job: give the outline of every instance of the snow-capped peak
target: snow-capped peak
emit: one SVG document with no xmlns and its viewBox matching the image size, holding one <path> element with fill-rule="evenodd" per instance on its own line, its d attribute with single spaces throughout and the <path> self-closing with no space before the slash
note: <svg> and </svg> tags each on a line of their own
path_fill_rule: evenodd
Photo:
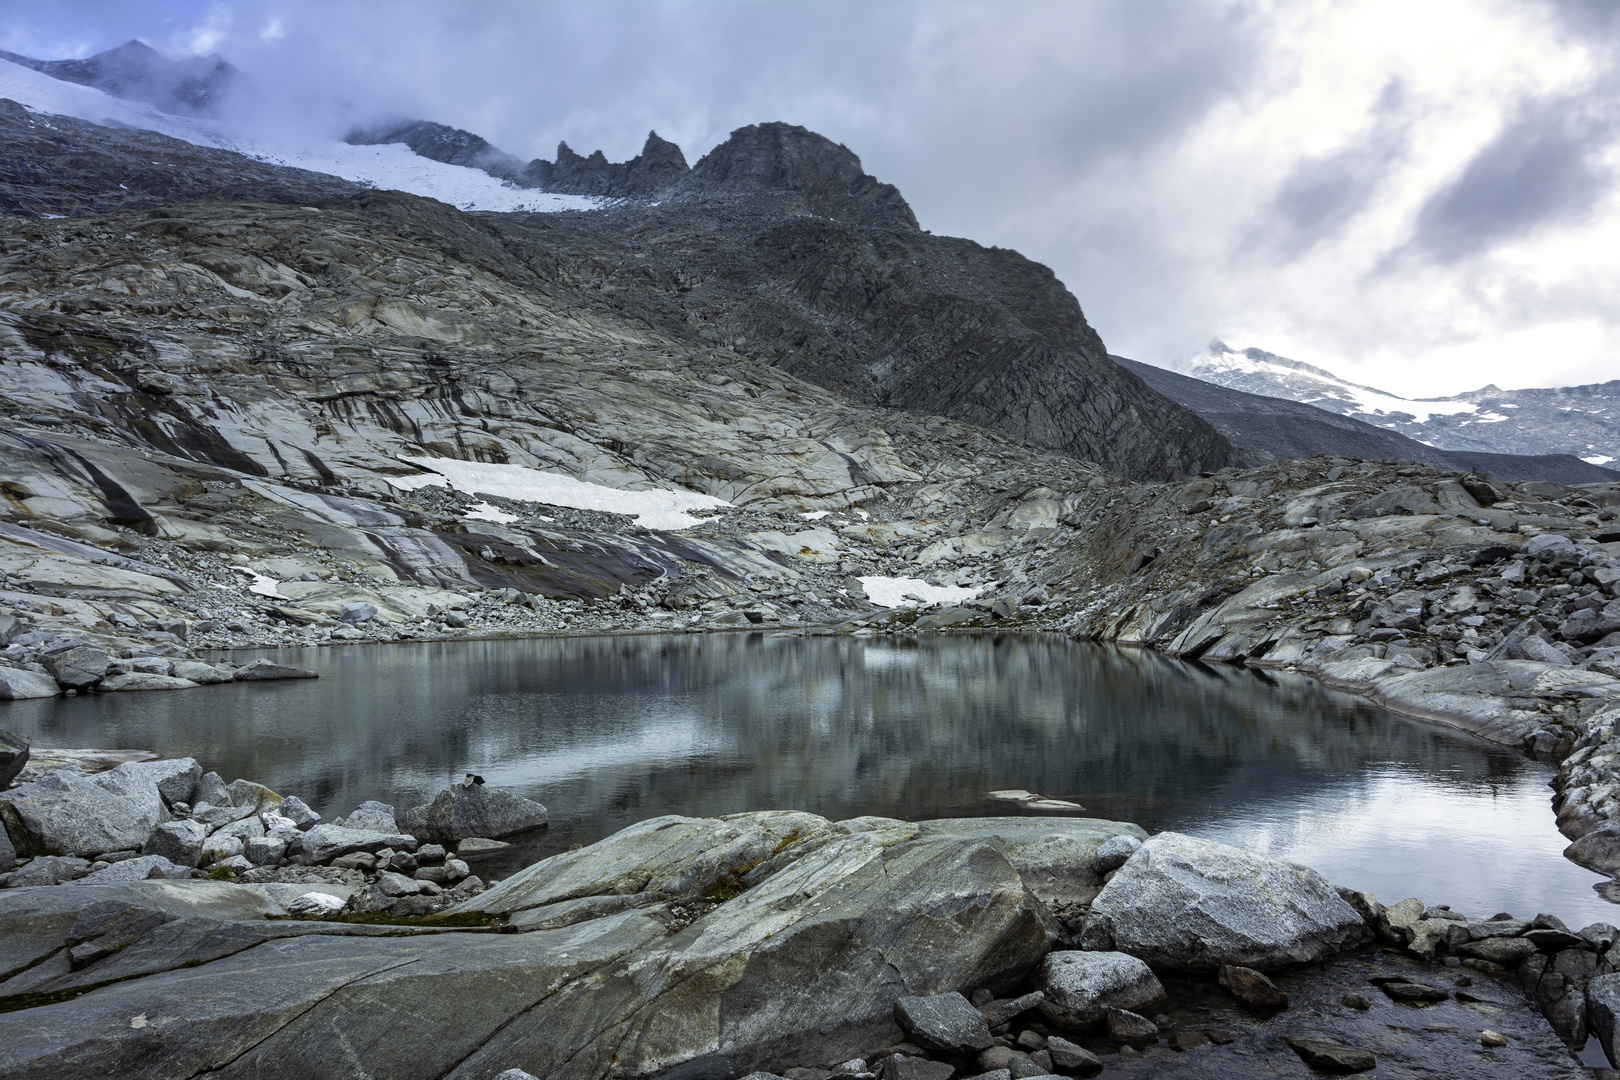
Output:
<svg viewBox="0 0 1620 1080">
<path fill-rule="evenodd" d="M 1477 412 L 1477 403 L 1455 399 L 1410 399 L 1344 380 L 1323 369 L 1251 347 L 1238 351 L 1214 339 L 1205 351 L 1190 359 L 1188 373 L 1197 378 L 1242 391 L 1298 401 L 1346 415 L 1356 415 L 1362 418 L 1397 415 L 1423 423 L 1434 416 Z"/>
<path fill-rule="evenodd" d="M 310 140 L 298 145 L 269 143 L 232 134 L 214 120 L 170 114 L 151 104 L 118 98 L 96 88 L 60 79 L 0 58 L 0 98 L 9 98 L 37 113 L 66 116 L 103 125 L 120 125 L 153 131 L 197 145 L 233 151 L 266 163 L 294 167 L 331 175 L 383 189 L 398 190 L 443 201 L 461 209 L 506 212 L 547 212 L 596 209 L 604 204 L 604 199 L 588 196 L 552 194 L 514 186 L 474 168 L 443 163 L 419 156 L 404 144 L 350 145 L 337 139 Z"/>
</svg>

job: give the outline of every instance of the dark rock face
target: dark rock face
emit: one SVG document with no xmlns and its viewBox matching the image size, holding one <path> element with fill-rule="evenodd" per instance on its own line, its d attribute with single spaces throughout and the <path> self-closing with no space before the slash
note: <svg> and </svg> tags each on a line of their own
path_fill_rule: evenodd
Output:
<svg viewBox="0 0 1620 1080">
<path fill-rule="evenodd" d="M 5 161 L 0 164 L 0 212 L 27 217 L 54 216 L 76 217 L 128 210 L 151 210 L 171 204 L 204 200 L 269 202 L 297 205 L 319 205 L 330 199 L 358 195 L 366 189 L 333 176 L 265 164 L 232 152 L 201 147 L 152 132 L 109 128 L 65 117 L 50 117 L 49 126 L 12 100 L 0 98 L 0 139 L 6 147 Z"/>
<path fill-rule="evenodd" d="M 578 155 L 565 142 L 559 143 L 555 164 L 538 159 L 526 165 L 523 182 L 550 192 L 632 199 L 649 199 L 668 192 L 690 172 L 680 147 L 660 137 L 651 131 L 640 154 L 625 163 L 609 163 L 600 149 L 587 156 Z"/>
<path fill-rule="evenodd" d="M 1013 252 L 920 232 L 897 192 L 861 172 L 857 157 L 820 136 L 781 124 L 742 129 L 676 184 L 670 202 L 567 215 L 464 215 L 427 200 L 373 191 L 329 177 L 268 166 L 225 151 L 203 150 L 169 138 L 58 119 L 47 130 L 21 108 L 0 106 L 0 130 L 11 162 L 0 173 L 0 208 L 14 214 L 74 216 L 203 200 L 274 202 L 336 210 L 341 199 L 369 220 L 424 237 L 454 262 L 486 266 L 526 294 L 567 293 L 569 306 L 640 325 L 688 351 L 721 345 L 864 404 L 960 420 L 1136 478 L 1159 478 L 1218 468 L 1231 457 L 1230 445 L 1212 427 L 1114 364 L 1075 300 L 1048 269 Z M 617 182 L 625 192 L 647 189 L 682 168 L 677 147 L 653 139 Z M 347 248 L 316 257 L 287 251 L 287 265 L 313 281 L 336 261 L 348 266 L 361 256 Z M 235 281 L 244 257 L 227 249 L 216 254 L 219 271 Z M 475 153 L 475 144 L 446 136 L 443 151 Z"/>
<path fill-rule="evenodd" d="M 216 55 L 172 61 L 136 39 L 85 59 L 43 61 L 0 50 L 0 58 L 64 81 L 94 87 L 117 97 L 150 103 L 170 113 L 198 115 L 212 113 L 240 77 L 239 71 Z"/>
<path fill-rule="evenodd" d="M 352 145 L 375 145 L 403 143 L 420 156 L 448 164 L 479 169 L 501 178 L 515 181 L 524 177 L 524 165 L 517 158 L 498 149 L 476 134 L 429 121 L 415 120 L 352 131 L 344 140 Z"/>
<path fill-rule="evenodd" d="M 918 230 L 917 219 L 897 188 L 865 173 L 857 156 L 846 148 L 804 128 L 783 123 L 768 123 L 740 128 L 694 166 L 689 177 L 675 190 L 677 194 L 712 196 L 739 195 L 750 196 L 762 191 L 792 193 L 797 211 L 878 228 Z"/>
<path fill-rule="evenodd" d="M 28 739 L 7 731 L 0 731 L 0 790 L 4 790 L 27 764 L 30 754 L 30 745 Z"/>
</svg>

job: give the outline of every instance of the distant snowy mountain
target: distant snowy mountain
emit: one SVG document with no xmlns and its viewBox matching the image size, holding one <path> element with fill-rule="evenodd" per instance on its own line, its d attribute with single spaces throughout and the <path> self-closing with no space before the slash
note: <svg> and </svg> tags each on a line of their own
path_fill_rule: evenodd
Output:
<svg viewBox="0 0 1620 1080">
<path fill-rule="evenodd" d="M 384 145 L 352 145 L 334 138 L 293 144 L 271 144 L 233 135 L 212 119 L 198 115 L 178 115 L 150 102 L 119 97 L 80 81 L 51 75 L 50 63 L 7 54 L 14 59 L 0 59 L 0 98 L 10 99 L 37 113 L 72 117 L 107 126 L 124 126 L 154 131 L 201 146 L 231 150 L 270 164 L 302 168 L 385 189 L 398 190 L 436 199 L 465 210 L 546 212 L 596 209 L 604 200 L 587 196 L 548 193 L 529 188 L 519 188 L 481 171 L 420 156 L 402 142 Z"/>
<path fill-rule="evenodd" d="M 1572 387 L 1504 390 L 1491 386 L 1446 398 L 1410 399 L 1342 379 L 1329 371 L 1254 348 L 1236 350 L 1213 340 L 1206 351 L 1191 359 L 1185 373 L 1203 381 L 1251 394 L 1297 401 L 1384 428 L 1440 449 L 1523 455 L 1571 454 L 1597 466 L 1620 462 L 1620 380 Z"/>
</svg>

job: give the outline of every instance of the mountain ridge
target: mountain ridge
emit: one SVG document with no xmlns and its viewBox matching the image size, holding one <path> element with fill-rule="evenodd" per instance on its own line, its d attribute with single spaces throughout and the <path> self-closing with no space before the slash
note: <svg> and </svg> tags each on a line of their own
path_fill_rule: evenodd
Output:
<svg viewBox="0 0 1620 1080">
<path fill-rule="evenodd" d="M 1517 455 L 1483 452 L 1442 450 L 1354 418 L 1288 399 L 1250 394 L 1115 355 L 1113 360 L 1139 376 L 1150 386 L 1200 415 L 1231 441 L 1245 466 L 1254 467 L 1327 453 L 1364 460 L 1408 460 L 1447 469 L 1486 474 L 1508 481 L 1547 481 L 1570 484 L 1620 481 L 1620 472 L 1596 466 L 1572 455 Z"/>
<path fill-rule="evenodd" d="M 1350 417 L 1444 450 L 1531 456 L 1570 454 L 1597 466 L 1620 461 L 1620 381 L 1564 387 L 1503 390 L 1493 384 L 1448 397 L 1408 398 L 1345 380 L 1325 369 L 1254 348 L 1234 350 L 1217 340 L 1188 363 L 1184 374 L 1228 389 L 1298 402 Z"/>
<path fill-rule="evenodd" d="M 1111 362 L 1076 301 L 1048 269 L 1013 252 L 921 232 L 895 189 L 857 173 L 859 159 L 831 141 L 788 125 L 758 125 L 738 132 L 691 171 L 714 190 L 658 204 L 624 201 L 590 213 L 456 215 L 455 258 L 469 257 L 468 243 L 502 245 L 548 280 L 567 284 L 584 304 L 608 306 L 697 348 L 721 345 L 868 405 L 960 419 L 1133 477 L 1189 476 L 1226 463 L 1231 446 L 1215 429 Z M 32 215 L 81 215 L 224 198 L 322 207 L 362 198 L 388 214 L 439 222 L 440 215 L 412 209 L 411 195 L 382 200 L 364 187 L 158 136 L 59 119 L 44 127 L 23 108 L 0 109 L 0 131 L 28 167 L 0 176 L 0 202 Z"/>
</svg>

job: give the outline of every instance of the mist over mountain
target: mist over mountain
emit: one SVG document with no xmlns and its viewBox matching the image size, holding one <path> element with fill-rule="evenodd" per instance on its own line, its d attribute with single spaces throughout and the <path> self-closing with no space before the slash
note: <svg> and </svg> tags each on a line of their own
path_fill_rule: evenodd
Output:
<svg viewBox="0 0 1620 1080">
<path fill-rule="evenodd" d="M 217 55 L 191 57 L 177 61 L 169 59 L 139 40 L 134 40 L 84 59 L 40 60 L 0 50 L 0 59 L 27 67 L 57 79 L 99 89 L 115 97 L 152 104 L 165 111 L 182 115 L 206 116 L 216 114 L 226 97 L 242 83 L 242 73 Z"/>
</svg>

